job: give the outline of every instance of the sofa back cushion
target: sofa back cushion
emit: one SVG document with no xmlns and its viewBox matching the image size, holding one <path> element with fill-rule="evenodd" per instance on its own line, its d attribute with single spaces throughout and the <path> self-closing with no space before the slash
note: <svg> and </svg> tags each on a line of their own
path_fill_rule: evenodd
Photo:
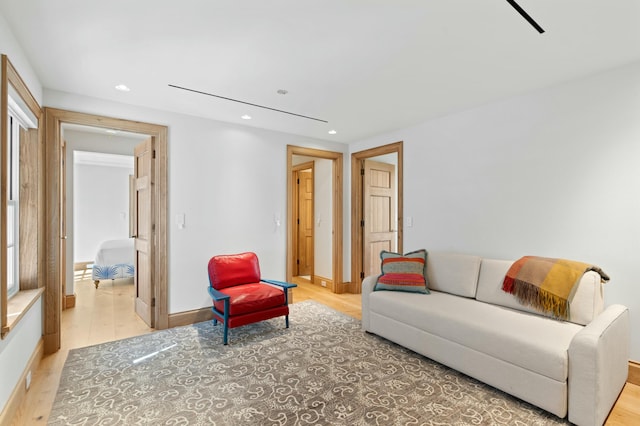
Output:
<svg viewBox="0 0 640 426">
<path fill-rule="evenodd" d="M 513 261 L 492 259 L 482 259 L 476 299 L 485 302 L 510 308 L 542 315 L 547 315 L 534 308 L 521 304 L 515 296 L 502 290 L 502 285 L 506 274 Z M 600 277 L 596 272 L 591 271 L 584 274 L 570 303 L 570 314 L 569 321 L 578 324 L 585 325 L 592 321 L 604 308 L 603 292 Z"/>
<path fill-rule="evenodd" d="M 481 262 L 481 258 L 477 256 L 462 254 L 429 251 L 427 258 L 427 284 L 430 289 L 470 298 L 475 298 Z"/>
</svg>

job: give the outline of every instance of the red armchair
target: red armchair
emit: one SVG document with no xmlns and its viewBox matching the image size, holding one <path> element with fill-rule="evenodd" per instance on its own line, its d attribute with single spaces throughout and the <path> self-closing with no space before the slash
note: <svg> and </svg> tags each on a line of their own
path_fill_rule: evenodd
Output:
<svg viewBox="0 0 640 426">
<path fill-rule="evenodd" d="M 289 327 L 288 289 L 298 286 L 297 285 L 279 281 L 261 279 L 258 259 L 255 253 L 247 252 L 238 254 L 213 256 L 208 263 L 208 269 L 210 284 L 208 291 L 213 300 L 214 325 L 221 321 L 224 327 L 223 343 L 227 346 L 229 329 L 285 315 L 285 326 Z"/>
</svg>

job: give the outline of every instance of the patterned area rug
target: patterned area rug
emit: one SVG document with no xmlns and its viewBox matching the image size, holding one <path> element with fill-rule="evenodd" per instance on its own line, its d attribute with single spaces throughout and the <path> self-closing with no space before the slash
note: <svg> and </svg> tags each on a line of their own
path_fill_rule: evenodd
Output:
<svg viewBox="0 0 640 426">
<path fill-rule="evenodd" d="M 119 425 L 124 424 L 149 425 L 518 425 L 568 424 L 563 420 L 384 339 L 362 332 L 358 321 L 311 300 L 291 305 L 290 329 L 284 329 L 284 318 L 279 318 L 231 330 L 229 346 L 222 345 L 221 326 L 214 327 L 210 321 L 70 351 L 49 420 L 50 425 Z"/>
</svg>

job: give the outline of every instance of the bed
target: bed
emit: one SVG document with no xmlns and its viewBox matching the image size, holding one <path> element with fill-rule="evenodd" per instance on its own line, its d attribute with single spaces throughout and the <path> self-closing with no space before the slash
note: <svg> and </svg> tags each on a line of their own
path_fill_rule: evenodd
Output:
<svg viewBox="0 0 640 426">
<path fill-rule="evenodd" d="M 92 278 L 97 290 L 100 280 L 112 279 L 110 280 L 134 277 L 134 260 L 135 256 L 134 239 L 120 239 L 118 240 L 112 240 L 104 241 L 99 247 L 92 270 Z"/>
</svg>

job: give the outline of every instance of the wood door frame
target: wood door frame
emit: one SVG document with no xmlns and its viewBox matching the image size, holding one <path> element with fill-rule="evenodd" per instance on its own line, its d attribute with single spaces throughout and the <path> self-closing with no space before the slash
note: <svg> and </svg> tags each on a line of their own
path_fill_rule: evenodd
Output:
<svg viewBox="0 0 640 426">
<path fill-rule="evenodd" d="M 59 205 L 60 213 L 60 237 L 59 241 L 60 247 L 59 277 L 61 284 L 61 290 L 60 294 L 62 306 L 60 310 L 65 310 L 67 297 L 66 292 L 67 258 L 67 218 L 67 195 L 68 185 L 66 172 L 68 165 L 66 161 L 67 144 L 65 140 L 61 138 L 60 143 L 59 161 L 60 171 L 59 175 L 60 189 L 60 201 Z"/>
<path fill-rule="evenodd" d="M 293 156 L 297 155 L 332 160 L 333 207 L 332 212 L 333 229 L 332 242 L 332 270 L 335 293 L 343 293 L 345 289 L 343 285 L 343 185 L 342 177 L 343 163 L 343 153 L 296 146 L 287 145 L 287 237 L 286 270 L 286 280 L 291 282 L 293 275 L 293 263 L 292 259 L 293 241 L 293 226 L 292 221 L 294 204 L 293 199 L 294 186 L 293 181 Z"/>
<path fill-rule="evenodd" d="M 299 273 L 299 268 L 295 267 L 294 260 L 298 258 L 299 226 L 293 226 L 293 247 L 290 254 L 292 257 L 292 268 Z M 292 166 L 292 183 L 295 181 L 300 171 L 311 169 L 313 173 L 315 163 L 312 161 Z M 292 221 L 292 225 L 295 225 L 296 221 L 299 221 L 300 217 L 299 212 L 300 207 L 299 204 L 300 203 L 298 191 L 293 191 L 293 198 Z M 313 270 L 311 274 L 311 280 L 313 283 Z M 314 265 L 315 267 L 315 260 Z"/>
<path fill-rule="evenodd" d="M 397 176 L 397 248 L 398 252 L 402 252 L 403 244 L 403 141 L 393 143 L 357 152 L 351 154 L 351 242 L 351 284 L 349 290 L 353 293 L 361 293 L 361 281 L 360 274 L 363 269 L 363 231 L 360 225 L 363 218 L 363 187 L 360 170 L 361 170 L 360 164 L 362 160 L 371 158 L 386 154 L 396 153 L 398 158 L 396 170 Z"/>
<path fill-rule="evenodd" d="M 62 128 L 63 123 L 76 124 L 144 134 L 154 137 L 156 141 L 156 177 L 154 189 L 156 204 L 155 215 L 157 248 L 154 263 L 154 269 L 156 278 L 155 295 L 156 300 L 155 313 L 155 329 L 168 328 L 168 251 L 167 243 L 168 227 L 167 215 L 168 211 L 167 197 L 168 193 L 168 127 L 159 125 L 52 108 L 45 108 L 44 114 L 45 152 L 45 210 L 47 214 L 45 228 L 45 283 L 46 287 L 44 313 L 44 353 L 49 354 L 57 351 L 61 344 L 60 318 L 61 314 L 62 284 L 60 277 L 60 263 L 62 259 L 59 247 L 60 236 L 60 156 Z"/>
</svg>

